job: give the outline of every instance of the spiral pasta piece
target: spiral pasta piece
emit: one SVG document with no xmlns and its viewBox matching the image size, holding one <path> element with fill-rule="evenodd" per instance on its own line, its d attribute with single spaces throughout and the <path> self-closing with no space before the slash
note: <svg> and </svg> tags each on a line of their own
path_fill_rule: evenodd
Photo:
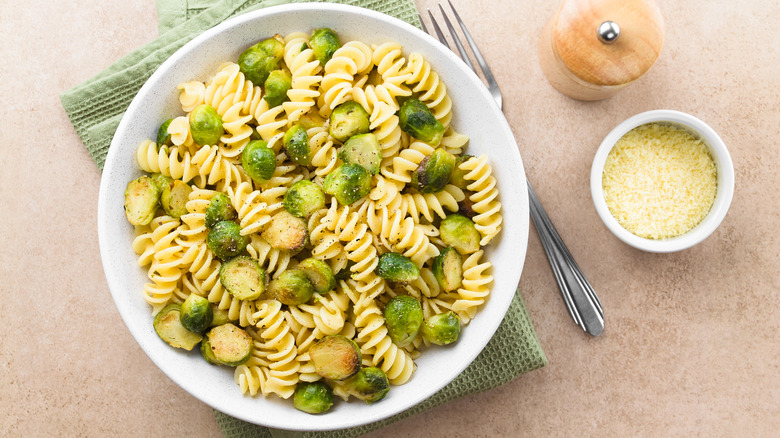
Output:
<svg viewBox="0 0 780 438">
<path fill-rule="evenodd" d="M 392 157 L 392 170 L 389 169 L 389 166 L 384 166 L 380 169 L 383 176 L 404 183 L 410 183 L 412 179 L 411 174 L 419 165 L 424 158 L 432 153 L 435 148 L 429 144 L 419 141 L 415 141 L 410 144 L 408 148 L 401 150 L 398 156 Z"/>
<path fill-rule="evenodd" d="M 151 224 L 151 239 L 154 253 L 150 262 L 147 275 L 151 282 L 144 285 L 144 298 L 152 307 L 154 315 L 174 299 L 174 294 L 180 289 L 179 284 L 182 275 L 181 260 L 182 247 L 176 244 L 176 239 L 178 235 L 179 220 L 168 216 L 161 216 L 154 219 Z"/>
<path fill-rule="evenodd" d="M 187 114 L 204 102 L 204 97 L 206 93 L 206 87 L 204 83 L 199 81 L 189 81 L 178 84 L 176 89 L 180 90 L 179 100 L 182 108 Z"/>
<path fill-rule="evenodd" d="M 300 365 L 296 359 L 297 355 L 297 350 L 294 337 L 281 310 L 281 303 L 276 300 L 265 300 L 257 303 L 257 310 L 254 317 L 260 338 L 259 350 L 266 353 L 265 357 L 269 360 L 267 379 L 261 387 L 262 393 L 266 395 L 273 393 L 284 399 L 289 398 L 293 393 L 298 380 L 297 373 Z"/>
<path fill-rule="evenodd" d="M 287 120 L 289 125 L 295 122 L 304 114 L 314 107 L 320 94 L 319 85 L 323 78 L 319 73 L 322 69 L 319 62 L 315 59 L 313 50 L 307 47 L 308 35 L 299 33 L 294 33 L 286 37 L 284 59 L 291 73 L 291 88 L 287 93 L 289 101 L 282 104 L 284 110 L 287 115 Z"/>
<path fill-rule="evenodd" d="M 154 141 L 148 140 L 144 140 L 138 146 L 136 150 L 136 160 L 142 170 L 152 173 L 160 173 L 175 179 L 179 179 L 186 182 L 191 180 L 197 176 L 199 171 L 198 167 L 192 163 L 192 158 L 188 151 L 184 151 L 175 146 L 169 149 L 167 146 L 159 147 Z"/>
<path fill-rule="evenodd" d="M 244 181 L 237 185 L 235 189 L 228 187 L 227 192 L 232 205 L 236 211 L 241 229 L 241 235 L 245 236 L 264 231 L 272 220 L 272 215 L 269 211 L 267 203 L 260 201 L 261 192 L 254 189 L 251 183 Z"/>
<path fill-rule="evenodd" d="M 329 116 L 333 109 L 350 98 L 356 75 L 368 72 L 373 65 L 371 48 L 364 43 L 357 41 L 350 41 L 336 50 L 330 60 L 325 64 L 324 71 L 320 86 L 320 95 L 317 102 L 321 116 L 325 117 Z"/>
<path fill-rule="evenodd" d="M 475 316 L 479 306 L 483 304 L 489 294 L 493 278 L 489 271 L 492 265 L 489 261 L 480 262 L 483 254 L 482 249 L 466 257 L 463 263 L 463 276 L 462 287 L 457 290 L 459 299 L 454 302 L 452 310 L 456 312 L 463 323 L 466 324 Z"/>
<path fill-rule="evenodd" d="M 496 178 L 492 175 L 492 169 L 488 162 L 485 154 L 474 157 L 462 163 L 459 168 L 468 172 L 463 176 L 466 181 L 474 181 L 467 185 L 467 189 L 473 192 L 469 197 L 472 202 L 472 208 L 477 214 L 472 218 L 477 229 L 483 235 L 479 245 L 485 246 L 500 232 L 502 223 L 501 204 L 497 199 L 498 195 Z"/>
<path fill-rule="evenodd" d="M 307 130 L 307 134 L 309 138 L 309 145 L 312 155 L 311 165 L 315 167 L 315 175 L 323 177 L 332 172 L 338 165 L 338 151 L 333 139 L 330 135 L 326 126 L 320 127 L 313 127 Z"/>
</svg>

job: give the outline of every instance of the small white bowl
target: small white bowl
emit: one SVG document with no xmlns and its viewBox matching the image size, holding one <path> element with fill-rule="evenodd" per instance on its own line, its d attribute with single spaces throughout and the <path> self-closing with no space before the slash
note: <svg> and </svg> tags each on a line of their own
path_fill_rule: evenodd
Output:
<svg viewBox="0 0 780 438">
<path fill-rule="evenodd" d="M 679 251 L 692 247 L 707 238 L 719 225 L 728 211 L 734 193 L 734 170 L 730 155 L 723 141 L 712 128 L 697 118 L 682 112 L 670 110 L 654 110 L 638 114 L 622 122 L 607 135 L 597 150 L 591 169 L 591 194 L 597 212 L 609 230 L 622 241 L 635 248 L 650 252 L 663 253 Z M 608 155 L 618 140 L 635 127 L 654 122 L 666 123 L 686 130 L 701 140 L 707 147 L 715 163 L 717 170 L 717 192 L 710 211 L 699 224 L 684 234 L 668 239 L 649 239 L 637 236 L 624 228 L 611 213 L 606 204 L 602 184 L 603 169 Z"/>
</svg>

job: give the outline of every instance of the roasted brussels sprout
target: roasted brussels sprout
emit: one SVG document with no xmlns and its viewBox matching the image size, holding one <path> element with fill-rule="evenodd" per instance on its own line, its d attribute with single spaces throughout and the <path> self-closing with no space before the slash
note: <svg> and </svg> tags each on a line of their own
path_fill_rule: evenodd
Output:
<svg viewBox="0 0 780 438">
<path fill-rule="evenodd" d="M 331 58 L 335 52 L 341 45 L 337 34 L 332 30 L 328 28 L 319 28 L 313 32 L 309 42 L 309 45 L 312 49 L 317 60 L 324 66 Z"/>
<path fill-rule="evenodd" d="M 300 116 L 298 123 L 305 129 L 309 129 L 315 127 L 320 127 L 324 126 L 326 120 L 320 116 L 318 112 L 310 110 L 306 113 Z"/>
<path fill-rule="evenodd" d="M 304 219 L 295 216 L 286 211 L 281 211 L 274 216 L 270 226 L 260 234 L 272 247 L 279 249 L 291 251 L 298 251 L 308 242 L 308 225 Z"/>
<path fill-rule="evenodd" d="M 371 186 L 371 176 L 365 168 L 357 164 L 343 164 L 325 177 L 323 184 L 323 189 L 325 193 L 333 195 L 340 204 L 345 205 L 351 204 L 365 196 L 370 192 Z"/>
<path fill-rule="evenodd" d="M 212 228 L 217 223 L 221 221 L 230 221 L 237 218 L 237 213 L 235 209 L 232 205 L 229 198 L 225 193 L 220 192 L 212 197 L 205 213 L 205 224 L 207 228 Z"/>
<path fill-rule="evenodd" d="M 216 304 L 212 304 L 212 308 L 213 316 L 212 321 L 209 327 L 214 327 L 231 322 L 228 309 L 222 309 Z"/>
<path fill-rule="evenodd" d="M 397 253 L 388 252 L 379 256 L 377 267 L 374 269 L 377 275 L 389 281 L 405 283 L 412 281 L 418 278 L 420 274 L 419 268 L 412 260 L 407 257 Z"/>
<path fill-rule="evenodd" d="M 288 129 L 283 138 L 283 144 L 289 158 L 298 164 L 306 166 L 311 165 L 311 150 L 309 144 L 309 138 L 305 128 L 300 124 L 296 123 L 289 129 Z"/>
<path fill-rule="evenodd" d="M 213 357 L 214 363 L 234 367 L 239 366 L 250 359 L 253 348 L 253 341 L 250 335 L 242 329 L 231 323 L 227 323 L 213 328 L 207 332 L 205 336 L 208 347 L 211 351 L 209 357 Z"/>
<path fill-rule="evenodd" d="M 271 108 L 281 105 L 284 101 L 290 101 L 286 91 L 291 90 L 291 83 L 292 79 L 290 73 L 284 70 L 274 70 L 269 75 L 264 84 L 265 94 L 263 97 Z"/>
<path fill-rule="evenodd" d="M 389 381 L 387 376 L 380 368 L 374 367 L 362 367 L 358 373 L 344 382 L 343 386 L 348 393 L 367 403 L 372 403 L 380 400 L 384 398 L 390 389 Z"/>
<path fill-rule="evenodd" d="M 227 291 L 236 298 L 242 300 L 255 300 L 261 297 L 265 291 L 266 277 L 266 273 L 256 260 L 247 256 L 237 256 L 226 262 L 221 265 L 219 274 L 220 281 Z"/>
<path fill-rule="evenodd" d="M 165 185 L 162 189 L 160 198 L 160 202 L 166 214 L 172 217 L 177 218 L 188 213 L 186 206 L 186 204 L 189 200 L 189 196 L 193 189 L 187 184 L 180 180 L 173 180 L 170 184 Z"/>
<path fill-rule="evenodd" d="M 465 175 L 469 172 L 459 168 L 459 165 L 473 157 L 473 155 L 460 155 L 456 157 L 454 169 L 450 175 L 449 183 L 454 185 L 463 190 L 466 190 L 470 182 L 465 179 Z"/>
<path fill-rule="evenodd" d="M 181 304 L 180 313 L 180 319 L 183 327 L 192 332 L 201 333 L 207 329 L 213 320 L 213 311 L 211 305 L 207 299 L 203 297 L 193 293 Z"/>
<path fill-rule="evenodd" d="M 397 346 L 402 348 L 412 343 L 421 328 L 423 321 L 423 314 L 422 307 L 419 301 L 413 297 L 408 295 L 397 295 L 390 300 L 385 307 L 384 312 L 385 323 L 387 327 L 390 338 Z"/>
<path fill-rule="evenodd" d="M 463 215 L 469 218 L 473 218 L 477 214 L 473 208 L 474 203 L 471 199 L 471 192 L 464 192 L 466 196 L 465 195 L 464 199 L 458 202 L 458 213 Z"/>
<path fill-rule="evenodd" d="M 319 185 L 308 180 L 301 180 L 292 185 L 284 195 L 283 204 L 286 211 L 295 216 L 302 217 L 307 217 L 316 211 L 323 208 L 326 202 L 325 195 L 322 189 Z"/>
<path fill-rule="evenodd" d="M 223 122 L 221 117 L 214 108 L 207 104 L 201 104 L 191 111 L 189 118 L 190 131 L 193 141 L 199 145 L 213 145 L 217 144 L 224 133 Z"/>
<path fill-rule="evenodd" d="M 326 293 L 335 287 L 336 281 L 332 270 L 328 264 L 321 260 L 310 257 L 303 260 L 296 267 L 296 269 L 302 271 L 307 277 L 313 286 L 316 292 L 322 294 Z"/>
<path fill-rule="evenodd" d="M 316 373 L 323 377 L 334 380 L 344 380 L 356 374 L 360 370 L 362 359 L 361 353 L 357 344 L 347 337 L 340 335 L 329 335 L 324 337 L 315 344 L 310 347 L 309 353 L 310 357 L 314 364 Z"/>
<path fill-rule="evenodd" d="M 347 101 L 337 106 L 330 115 L 330 120 L 329 131 L 330 135 L 342 142 L 357 134 L 363 134 L 369 132 L 370 125 L 368 112 L 358 103 L 354 101 Z"/>
<path fill-rule="evenodd" d="M 441 221 L 439 226 L 440 236 L 443 242 L 449 246 L 453 247 L 460 253 L 464 255 L 472 253 L 479 250 L 481 236 L 473 221 L 467 217 L 459 214 L 451 214 Z"/>
<path fill-rule="evenodd" d="M 268 286 L 268 293 L 283 304 L 290 305 L 297 305 L 306 303 L 311 299 L 315 291 L 314 287 L 304 272 L 296 269 L 283 271 L 279 276 L 271 281 Z"/>
<path fill-rule="evenodd" d="M 222 365 L 216 359 L 210 344 L 208 337 L 204 336 L 200 344 L 200 351 L 202 356 L 209 364 L 216 365 Z"/>
<path fill-rule="evenodd" d="M 424 142 L 435 146 L 439 144 L 443 136 L 445 129 L 441 123 L 436 119 L 428 107 L 418 99 L 414 98 L 410 98 L 403 103 L 398 113 L 399 121 L 399 125 L 402 130 L 413 137 Z"/>
<path fill-rule="evenodd" d="M 125 193 L 124 207 L 127 219 L 133 225 L 148 225 L 152 220 L 158 208 L 161 190 L 159 186 L 148 176 L 142 176 L 129 182 L 126 188 Z"/>
<path fill-rule="evenodd" d="M 171 177 L 164 175 L 161 173 L 153 173 L 150 177 L 160 189 L 160 192 L 167 185 L 171 184 L 174 181 Z"/>
<path fill-rule="evenodd" d="M 244 170 L 249 177 L 254 181 L 260 184 L 268 181 L 273 175 L 276 168 L 276 156 L 273 150 L 267 146 L 267 142 L 260 140 L 251 140 L 245 147 L 241 155 L 241 163 Z"/>
<path fill-rule="evenodd" d="M 282 37 L 276 36 L 262 41 L 254 45 L 242 52 L 238 59 L 238 63 L 240 70 L 245 76 L 249 80 L 255 85 L 259 86 L 265 83 L 271 71 L 279 69 L 284 55 L 284 43 Z"/>
<path fill-rule="evenodd" d="M 375 134 L 371 133 L 353 135 L 345 142 L 338 155 L 341 160 L 346 163 L 357 164 L 365 168 L 371 175 L 378 174 L 382 157 L 382 151 L 378 140 Z"/>
<path fill-rule="evenodd" d="M 445 291 L 449 292 L 455 290 L 461 286 L 462 282 L 462 268 L 463 260 L 461 255 L 458 251 L 451 247 L 447 247 L 441 250 L 440 255 L 434 258 L 432 266 L 432 271 L 438 283 Z"/>
<path fill-rule="evenodd" d="M 169 304 L 162 309 L 154 318 L 153 325 L 155 331 L 160 338 L 173 347 L 184 349 L 189 351 L 202 340 L 202 335 L 188 330 L 181 324 L 181 306 L 177 304 Z"/>
<path fill-rule="evenodd" d="M 421 331 L 423 338 L 432 344 L 441 345 L 446 345 L 455 342 L 459 336 L 461 328 L 460 320 L 454 312 L 450 311 L 445 313 L 435 315 L 427 319 L 422 326 Z"/>
<path fill-rule="evenodd" d="M 228 260 L 240 254 L 245 249 L 249 242 L 249 238 L 240 234 L 240 226 L 234 222 L 230 221 L 221 221 L 212 227 L 208 234 L 206 239 L 207 245 L 216 256 L 222 260 Z"/>
<path fill-rule="evenodd" d="M 167 120 L 159 127 L 157 135 L 156 140 L 157 145 L 161 147 L 162 146 L 171 144 L 170 141 L 170 133 L 168 133 L 168 127 L 173 120 L 172 118 Z"/>
<path fill-rule="evenodd" d="M 317 414 L 325 412 L 332 406 L 334 398 L 333 391 L 327 384 L 321 381 L 311 382 L 300 381 L 296 387 L 293 398 L 293 404 L 296 409 L 311 414 Z"/>
<path fill-rule="evenodd" d="M 456 157 L 442 148 L 437 148 L 429 155 L 422 160 L 417 168 L 412 174 L 412 186 L 416 188 L 423 193 L 433 193 L 438 192 L 444 189 L 448 182 L 451 174 L 455 166 Z"/>
</svg>

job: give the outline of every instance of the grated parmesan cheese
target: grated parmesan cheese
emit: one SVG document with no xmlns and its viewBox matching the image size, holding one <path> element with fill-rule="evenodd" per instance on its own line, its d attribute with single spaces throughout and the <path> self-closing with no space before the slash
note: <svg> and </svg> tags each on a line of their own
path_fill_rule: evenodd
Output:
<svg viewBox="0 0 780 438">
<path fill-rule="evenodd" d="M 650 239 L 663 239 L 682 235 L 696 226 L 709 212 L 717 192 L 717 169 L 707 147 L 698 139 L 684 129 L 660 123 L 649 123 L 633 129 L 618 140 L 606 159 L 602 181 L 605 199 L 610 212 L 625 229 L 638 236 Z"/>
</svg>

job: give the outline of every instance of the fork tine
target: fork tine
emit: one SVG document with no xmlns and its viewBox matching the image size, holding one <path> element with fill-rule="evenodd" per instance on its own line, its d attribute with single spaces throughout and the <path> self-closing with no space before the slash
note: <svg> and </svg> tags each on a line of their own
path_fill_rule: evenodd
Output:
<svg viewBox="0 0 780 438">
<path fill-rule="evenodd" d="M 418 16 L 421 26 L 422 29 L 425 33 L 430 34 L 430 33 L 427 28 L 421 15 L 418 12 Z"/>
<path fill-rule="evenodd" d="M 443 44 L 449 49 L 451 50 L 451 49 L 439 26 L 429 8 L 427 11 L 431 19 L 432 24 L 438 39 Z"/>
<path fill-rule="evenodd" d="M 450 0 L 447 0 L 451 9 L 455 16 L 472 51 L 489 85 L 490 89 L 500 108 L 501 106 L 501 95 L 494 77 L 490 69 L 471 35 L 470 34 L 454 6 L 452 4 Z M 458 39 L 451 27 L 450 29 L 454 40 L 458 42 Z"/>
<path fill-rule="evenodd" d="M 486 77 L 488 81 L 495 80 L 485 60 L 475 42 L 458 13 L 452 4 L 450 0 L 447 1 L 454 14 L 456 19 L 458 22 L 469 45 Z"/>
<path fill-rule="evenodd" d="M 444 19 L 446 25 L 462 59 L 471 69 L 473 71 L 476 73 L 476 70 L 474 66 L 471 62 L 469 57 L 452 24 L 440 3 L 439 8 Z"/>
</svg>

